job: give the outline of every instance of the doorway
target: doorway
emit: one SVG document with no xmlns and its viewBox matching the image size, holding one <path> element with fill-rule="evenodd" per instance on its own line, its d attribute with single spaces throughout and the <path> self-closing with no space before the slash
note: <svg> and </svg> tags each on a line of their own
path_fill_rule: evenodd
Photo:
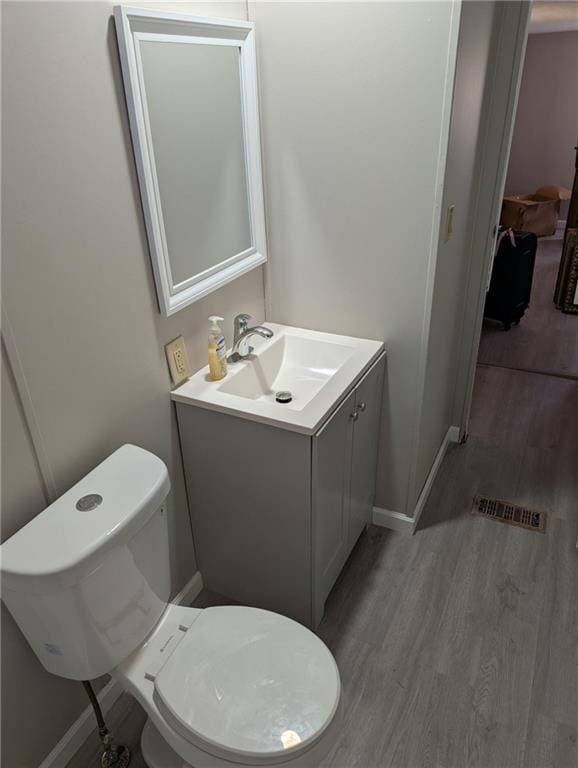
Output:
<svg viewBox="0 0 578 768">
<path fill-rule="evenodd" d="M 576 543 L 575 501 L 578 490 L 576 470 L 578 456 L 578 313 L 563 313 L 555 299 L 559 271 L 567 251 L 568 233 L 577 224 L 576 143 L 578 131 L 578 93 L 575 88 L 575 74 L 578 61 L 578 2 L 570 4 L 576 17 L 574 29 L 527 33 L 529 6 L 517 8 L 518 16 L 509 16 L 502 5 L 501 12 L 510 26 L 505 34 L 499 35 L 495 53 L 497 69 L 508 86 L 492 84 L 484 121 L 487 134 L 478 168 L 480 193 L 473 218 L 469 278 L 462 339 L 462 357 L 456 389 L 456 407 L 461 407 L 461 442 L 469 438 L 467 452 L 485 491 L 512 502 L 548 512 L 549 519 L 560 521 L 555 529 L 565 542 Z M 496 275 L 494 254 L 515 261 L 520 255 L 523 236 L 507 230 L 502 243 L 496 243 L 503 197 L 526 195 L 543 187 L 560 190 L 553 220 L 525 225 L 534 241 L 531 289 L 527 308 L 519 317 L 519 325 L 496 321 L 494 315 L 485 312 L 491 274 Z M 554 81 L 544 84 L 547 105 L 539 109 L 542 126 L 530 116 L 539 97 L 536 70 L 554 66 Z M 532 149 L 524 144 L 524 130 L 540 140 Z M 558 135 L 549 151 L 544 135 L 546 129 Z M 568 93 L 559 70 L 568 66 Z M 530 171 L 540 179 L 534 186 Z M 557 116 L 563 125 L 554 125 Z M 553 157 L 560 155 L 558 167 Z M 502 254 L 503 242 L 509 250 Z"/>
<path fill-rule="evenodd" d="M 499 327 L 491 329 L 484 325 L 484 309 L 494 261 L 502 203 L 508 184 L 532 185 L 529 179 L 518 181 L 508 173 L 510 159 L 515 159 L 519 146 L 511 154 L 519 95 L 524 98 L 522 87 L 526 47 L 529 40 L 529 62 L 537 39 L 539 44 L 558 29 L 552 28 L 543 37 L 536 29 L 536 11 L 543 15 L 543 3 L 511 2 L 496 5 L 492 58 L 492 70 L 488 73 L 485 100 L 480 126 L 484 137 L 476 164 L 477 196 L 472 205 L 471 231 L 464 299 L 461 341 L 458 356 L 454 404 L 455 423 L 459 424 L 461 441 L 467 439 L 476 377 L 480 366 L 489 365 L 535 370 L 539 373 L 573 376 L 578 367 L 576 360 L 576 317 L 563 316 L 554 306 L 552 301 L 562 240 L 566 202 L 561 204 L 559 225 L 548 238 L 541 237 L 531 300 L 532 313 L 525 316 L 518 326 L 506 332 Z M 578 3 L 567 3 L 571 18 L 564 32 L 578 37 Z M 572 175 L 574 162 L 573 146 L 570 141 L 567 163 Z M 557 97 L 557 77 L 550 85 L 549 98 Z M 523 188 L 514 190 L 520 193 L 535 191 Z M 541 349 L 545 351 L 542 361 L 537 362 Z M 542 168 L 552 165 L 547 156 Z M 545 114 L 553 116 L 552 104 Z M 534 148 L 533 157 L 540 152 Z M 557 344 L 550 343 L 555 336 Z"/>
<path fill-rule="evenodd" d="M 535 237 L 526 237 L 528 244 L 527 265 L 522 235 L 511 241 L 508 236 L 500 243 L 494 263 L 490 289 L 486 301 L 477 365 L 518 370 L 540 374 L 578 379 L 578 316 L 561 312 L 554 300 L 561 260 L 568 210 L 575 170 L 575 147 L 578 131 L 578 93 L 575 80 L 578 67 L 578 29 L 574 30 L 529 32 L 505 185 L 505 194 L 501 219 L 501 226 L 531 232 L 537 236 L 537 250 L 533 255 Z M 519 309 L 523 314 L 511 329 L 497 318 L 500 307 L 507 313 L 515 310 L 510 306 L 518 297 L 518 292 L 529 297 L 528 307 Z M 496 306 L 497 299 L 502 299 L 502 307 Z M 518 283 L 513 291 L 512 280 Z"/>
</svg>

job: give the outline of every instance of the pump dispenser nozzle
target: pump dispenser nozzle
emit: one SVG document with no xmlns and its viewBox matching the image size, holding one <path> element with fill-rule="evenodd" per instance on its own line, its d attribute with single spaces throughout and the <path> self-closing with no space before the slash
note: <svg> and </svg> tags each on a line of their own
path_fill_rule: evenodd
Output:
<svg viewBox="0 0 578 768">
<path fill-rule="evenodd" d="M 224 322 L 224 318 L 219 316 L 210 316 L 208 319 L 211 324 L 211 330 L 215 330 L 221 332 L 220 323 Z"/>
</svg>

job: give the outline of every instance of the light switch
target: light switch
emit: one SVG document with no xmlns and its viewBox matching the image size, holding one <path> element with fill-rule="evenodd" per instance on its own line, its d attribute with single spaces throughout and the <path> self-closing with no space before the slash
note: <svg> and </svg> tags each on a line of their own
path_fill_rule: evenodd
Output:
<svg viewBox="0 0 578 768">
<path fill-rule="evenodd" d="M 181 335 L 165 345 L 165 350 L 171 376 L 173 386 L 177 386 L 187 380 L 191 374 L 191 369 L 187 354 L 183 336 Z"/>
<path fill-rule="evenodd" d="M 448 242 L 451 238 L 453 234 L 453 221 L 454 217 L 455 205 L 450 205 L 447 210 L 446 221 L 445 233 L 444 242 Z"/>
</svg>

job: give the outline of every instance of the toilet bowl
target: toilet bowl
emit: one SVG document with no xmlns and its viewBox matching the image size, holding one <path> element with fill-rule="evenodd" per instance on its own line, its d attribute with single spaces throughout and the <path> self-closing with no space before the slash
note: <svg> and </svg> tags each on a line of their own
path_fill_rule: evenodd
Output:
<svg viewBox="0 0 578 768">
<path fill-rule="evenodd" d="M 315 634 L 293 620 L 268 611 L 236 605 L 198 609 L 168 603 L 170 583 L 167 516 L 164 504 L 170 488 L 166 467 L 161 460 L 136 446 L 125 445 L 2 545 L 3 599 L 47 671 L 82 681 L 108 673 L 139 701 L 149 717 L 141 737 L 142 754 L 149 768 L 206 768 L 282 766 L 297 768 L 317 766 L 334 742 L 339 728 L 340 681 L 338 669 L 329 650 Z"/>
<path fill-rule="evenodd" d="M 143 755 L 150 768 L 162 768 L 190 766 L 315 766 L 332 745 L 339 725 L 340 680 L 336 664 L 326 646 L 310 631 L 289 619 L 267 611 L 235 606 L 196 609 L 170 605 L 150 638 L 111 673 L 113 677 L 142 704 L 149 718 L 142 740 Z"/>
</svg>

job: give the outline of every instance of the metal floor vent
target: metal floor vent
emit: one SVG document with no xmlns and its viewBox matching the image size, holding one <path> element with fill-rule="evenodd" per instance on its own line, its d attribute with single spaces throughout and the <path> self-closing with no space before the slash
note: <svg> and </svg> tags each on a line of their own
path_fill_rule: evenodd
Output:
<svg viewBox="0 0 578 768">
<path fill-rule="evenodd" d="M 501 500 L 478 495 L 474 497 L 472 513 L 480 515 L 502 522 L 528 529 L 541 532 L 545 532 L 547 514 L 544 512 L 533 510 Z"/>
</svg>

